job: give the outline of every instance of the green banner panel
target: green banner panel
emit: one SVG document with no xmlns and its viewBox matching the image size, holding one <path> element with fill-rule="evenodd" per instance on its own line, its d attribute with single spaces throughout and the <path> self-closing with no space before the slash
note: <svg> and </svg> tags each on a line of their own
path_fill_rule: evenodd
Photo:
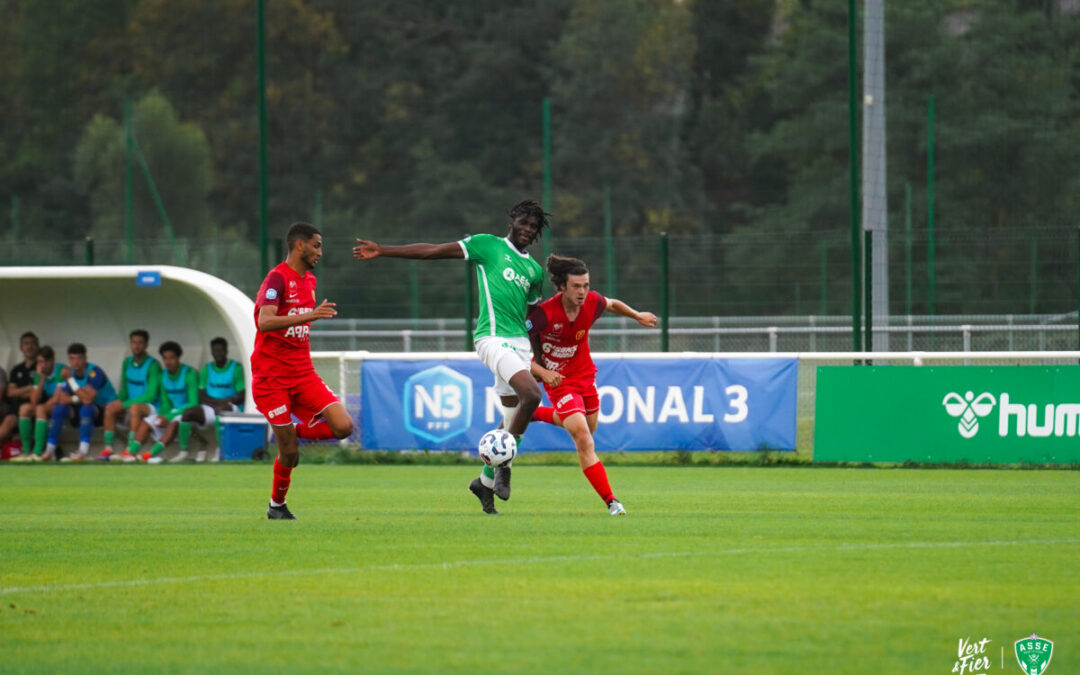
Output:
<svg viewBox="0 0 1080 675">
<path fill-rule="evenodd" d="M 1080 366 L 822 367 L 817 369 L 814 461 L 1021 463 L 1080 463 Z"/>
</svg>

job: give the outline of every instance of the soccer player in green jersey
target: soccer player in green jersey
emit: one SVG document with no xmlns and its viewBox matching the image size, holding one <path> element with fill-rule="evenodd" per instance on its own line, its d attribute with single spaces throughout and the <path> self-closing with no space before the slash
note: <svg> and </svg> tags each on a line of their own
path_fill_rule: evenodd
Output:
<svg viewBox="0 0 1080 675">
<path fill-rule="evenodd" d="M 538 202 L 526 199 L 509 209 L 508 232 L 504 238 L 489 234 L 470 235 L 459 241 L 437 244 L 418 243 L 396 246 L 381 245 L 371 241 L 358 239 L 352 253 L 357 260 L 369 260 L 380 256 L 416 259 L 464 259 L 476 262 L 479 293 L 479 312 L 474 342 L 479 358 L 495 375 L 495 387 L 503 409 L 503 425 L 519 442 L 541 400 L 541 391 L 530 371 L 532 354 L 526 323 L 529 308 L 542 299 L 543 268 L 524 250 L 541 235 L 542 229 L 548 225 L 548 216 Z M 472 481 L 469 488 L 478 498 L 485 513 L 496 514 L 493 495 L 507 501 L 510 495 L 510 465 L 494 468 L 485 465 L 480 476 Z"/>
<path fill-rule="evenodd" d="M 28 402 L 21 405 L 19 413 L 20 436 L 24 439 L 24 451 L 22 456 L 27 461 L 40 461 L 53 458 L 43 456 L 52 411 L 56 398 L 56 388 L 64 381 L 61 375 L 63 369 L 62 365 L 55 362 L 55 352 L 51 346 L 45 345 L 38 350 L 36 356 L 36 366 L 33 375 L 33 388 L 30 393 Z"/>
<path fill-rule="evenodd" d="M 128 452 L 138 460 L 150 463 L 161 463 L 160 453 L 176 436 L 181 416 L 187 410 L 198 405 L 198 382 L 195 370 L 180 361 L 183 351 L 181 346 L 175 341 L 167 341 L 160 346 L 159 350 L 164 366 L 159 389 L 160 404 L 157 412 L 143 419 L 133 438 L 129 443 Z M 155 437 L 155 442 L 150 452 L 140 452 L 141 447 L 151 434 Z"/>
<path fill-rule="evenodd" d="M 210 341 L 212 361 L 204 365 L 199 374 L 198 394 L 200 405 L 186 409 L 178 422 L 180 453 L 170 461 L 181 462 L 189 458 L 188 448 L 193 424 L 200 429 L 205 429 L 215 422 L 218 414 L 243 410 L 246 387 L 243 366 L 238 362 L 228 358 L 228 341 L 223 337 L 217 337 Z M 202 462 L 205 458 L 205 451 L 200 451 L 195 460 Z"/>
<path fill-rule="evenodd" d="M 129 342 L 131 355 L 124 360 L 121 373 L 121 383 L 118 399 L 106 406 L 104 422 L 104 449 L 96 459 L 103 461 L 111 459 L 116 426 L 127 418 L 129 430 L 129 444 L 133 439 L 143 419 L 155 413 L 159 398 L 161 367 L 158 361 L 147 353 L 149 334 L 146 330 L 136 329 L 129 334 Z M 120 457 L 125 461 L 134 461 L 135 457 L 125 450 Z"/>
</svg>

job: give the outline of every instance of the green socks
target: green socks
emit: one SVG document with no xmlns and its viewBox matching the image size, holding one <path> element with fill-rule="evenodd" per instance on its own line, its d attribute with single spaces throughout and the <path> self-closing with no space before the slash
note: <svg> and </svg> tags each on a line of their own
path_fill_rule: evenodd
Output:
<svg viewBox="0 0 1080 675">
<path fill-rule="evenodd" d="M 18 433 L 25 453 L 29 453 L 33 444 L 32 432 L 33 426 L 33 420 L 29 417 L 18 417 Z"/>
<path fill-rule="evenodd" d="M 156 442 L 151 449 L 151 455 L 155 456 L 159 454 L 164 448 L 164 444 L 160 442 Z"/>
<path fill-rule="evenodd" d="M 179 446 L 182 452 L 186 452 L 188 449 L 192 431 L 190 422 L 179 422 Z"/>
<path fill-rule="evenodd" d="M 46 420 L 39 419 L 35 421 L 34 432 L 34 449 L 33 451 L 35 455 L 40 455 L 43 453 L 46 443 L 48 432 L 48 428 L 49 422 Z"/>
</svg>

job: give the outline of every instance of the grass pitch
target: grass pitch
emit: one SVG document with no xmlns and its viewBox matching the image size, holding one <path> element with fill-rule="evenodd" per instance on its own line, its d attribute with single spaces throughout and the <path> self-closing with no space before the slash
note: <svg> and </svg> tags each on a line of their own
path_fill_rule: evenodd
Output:
<svg viewBox="0 0 1080 675">
<path fill-rule="evenodd" d="M 1056 644 L 1048 674 L 1080 673 L 1080 471 L 611 467 L 610 478 L 630 515 L 611 518 L 576 467 L 520 466 L 514 472 L 513 497 L 498 516 L 484 516 L 466 486 L 478 469 L 464 466 L 346 466 L 300 465 L 289 498 L 298 522 L 265 521 L 270 465 L 156 466 L 0 466 L 0 672 L 275 672 L 950 673 L 960 639 L 991 640 L 985 647 L 995 673 L 1018 672 L 1012 642 L 1036 632 Z"/>
</svg>

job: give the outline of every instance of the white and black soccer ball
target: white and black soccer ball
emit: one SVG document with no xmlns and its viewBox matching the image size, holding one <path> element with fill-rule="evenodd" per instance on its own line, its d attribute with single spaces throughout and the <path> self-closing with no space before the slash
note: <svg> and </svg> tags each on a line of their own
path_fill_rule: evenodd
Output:
<svg viewBox="0 0 1080 675">
<path fill-rule="evenodd" d="M 479 443 L 478 450 L 480 458 L 487 464 L 494 467 L 502 466 L 512 461 L 516 455 L 517 451 L 516 441 L 512 435 L 503 429 L 494 429 L 484 434 Z"/>
</svg>

